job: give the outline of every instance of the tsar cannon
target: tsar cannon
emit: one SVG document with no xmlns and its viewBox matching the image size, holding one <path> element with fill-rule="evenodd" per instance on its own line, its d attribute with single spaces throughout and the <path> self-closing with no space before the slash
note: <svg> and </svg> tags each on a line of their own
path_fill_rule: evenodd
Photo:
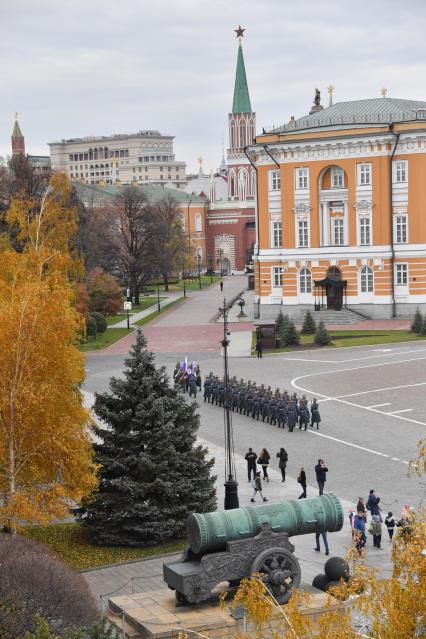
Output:
<svg viewBox="0 0 426 639">
<path fill-rule="evenodd" d="M 339 499 L 331 492 L 315 498 L 299 500 L 288 500 L 277 503 L 202 514 L 191 514 L 187 521 L 188 546 L 180 560 L 163 565 L 164 582 L 175 592 L 178 603 L 197 603 L 209 599 L 213 588 L 219 583 L 228 581 L 230 588 L 236 587 L 242 579 L 257 572 L 280 604 L 286 603 L 291 596 L 291 588 L 299 586 L 301 578 L 300 565 L 294 553 L 295 548 L 288 538 L 295 536 L 318 532 L 332 532 L 340 530 L 343 525 L 343 510 Z"/>
</svg>

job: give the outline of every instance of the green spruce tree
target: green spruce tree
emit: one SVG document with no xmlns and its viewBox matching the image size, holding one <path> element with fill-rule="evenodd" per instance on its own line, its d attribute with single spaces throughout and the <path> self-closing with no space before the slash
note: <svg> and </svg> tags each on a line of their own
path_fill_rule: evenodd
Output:
<svg viewBox="0 0 426 639">
<path fill-rule="evenodd" d="M 316 331 L 316 324 L 314 319 L 310 310 L 307 310 L 305 315 L 303 324 L 302 329 L 302 334 L 314 334 Z"/>
<path fill-rule="evenodd" d="M 417 334 L 420 334 L 422 330 L 423 321 L 423 317 L 421 312 L 420 311 L 418 307 L 415 312 L 411 326 L 411 331 Z"/>
<path fill-rule="evenodd" d="M 275 326 L 276 334 L 278 337 L 281 333 L 282 327 L 285 321 L 285 317 L 282 311 L 282 309 L 280 309 L 280 311 L 275 321 Z"/>
<path fill-rule="evenodd" d="M 85 510 L 80 517 L 90 531 L 94 541 L 101 545 L 147 546 L 184 536 L 188 513 L 213 511 L 216 506 L 214 483 L 216 478 L 210 475 L 214 461 L 206 459 L 207 449 L 196 443 L 199 420 L 195 404 L 188 402 L 171 387 L 164 367 L 157 369 L 154 364 L 153 354 L 146 349 L 146 340 L 140 330 L 137 339 L 125 364 L 124 379 L 110 378 L 110 393 L 96 395 L 94 411 L 106 426 L 95 426 L 95 433 L 100 443 L 94 443 L 95 459 L 99 466 L 99 489 L 91 500 L 84 503 Z"/>
<path fill-rule="evenodd" d="M 300 342 L 300 337 L 297 331 L 294 323 L 287 317 L 287 322 L 283 330 L 282 336 L 282 340 L 283 346 L 287 346 L 298 345 Z"/>
<path fill-rule="evenodd" d="M 287 346 L 287 336 L 288 328 L 290 321 L 288 316 L 283 314 L 281 310 L 281 314 L 282 318 L 280 321 L 280 325 L 279 332 L 277 330 L 277 337 L 279 337 L 281 344 L 282 348 L 283 347 Z"/>
<path fill-rule="evenodd" d="M 425 315 L 422 322 L 422 326 L 419 332 L 420 335 L 422 336 L 426 336 L 426 315 Z"/>
<path fill-rule="evenodd" d="M 331 343 L 331 338 L 330 334 L 327 330 L 323 321 L 319 321 L 314 338 L 314 343 L 318 345 L 323 346 L 327 345 Z"/>
</svg>

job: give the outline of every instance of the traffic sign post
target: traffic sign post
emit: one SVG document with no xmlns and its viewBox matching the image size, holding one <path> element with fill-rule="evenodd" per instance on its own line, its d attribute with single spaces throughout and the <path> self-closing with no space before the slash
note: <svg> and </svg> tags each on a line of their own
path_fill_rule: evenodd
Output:
<svg viewBox="0 0 426 639">
<path fill-rule="evenodd" d="M 132 308 L 132 302 L 130 301 L 125 301 L 124 304 L 124 310 L 126 311 L 127 317 L 127 327 L 129 330 L 130 326 L 129 317 L 129 312 Z"/>
</svg>

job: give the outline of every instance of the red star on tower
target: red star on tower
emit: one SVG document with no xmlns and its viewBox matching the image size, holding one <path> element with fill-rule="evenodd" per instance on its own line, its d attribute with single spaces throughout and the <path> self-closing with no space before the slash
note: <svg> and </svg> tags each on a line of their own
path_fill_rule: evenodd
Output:
<svg viewBox="0 0 426 639">
<path fill-rule="evenodd" d="M 241 38 L 239 37 L 244 37 L 244 31 L 247 29 L 243 29 L 240 24 L 239 26 L 235 31 L 237 35 L 236 37 Z"/>
</svg>

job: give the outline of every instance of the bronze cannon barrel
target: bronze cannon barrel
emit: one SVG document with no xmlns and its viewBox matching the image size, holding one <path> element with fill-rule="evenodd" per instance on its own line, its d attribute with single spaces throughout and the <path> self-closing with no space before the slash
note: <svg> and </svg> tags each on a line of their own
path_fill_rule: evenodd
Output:
<svg viewBox="0 0 426 639">
<path fill-rule="evenodd" d="M 324 531 L 331 532 L 338 531 L 342 528 L 344 516 L 342 506 L 338 497 L 331 492 L 314 498 L 298 500 L 288 500 L 270 504 L 251 507 L 241 507 L 237 509 L 200 514 L 194 513 L 189 516 L 187 522 L 187 531 L 189 546 L 194 553 L 212 552 L 225 549 L 227 541 L 253 537 L 259 532 L 262 524 L 268 524 L 274 532 L 287 532 L 289 536 L 293 536 Z"/>
</svg>

